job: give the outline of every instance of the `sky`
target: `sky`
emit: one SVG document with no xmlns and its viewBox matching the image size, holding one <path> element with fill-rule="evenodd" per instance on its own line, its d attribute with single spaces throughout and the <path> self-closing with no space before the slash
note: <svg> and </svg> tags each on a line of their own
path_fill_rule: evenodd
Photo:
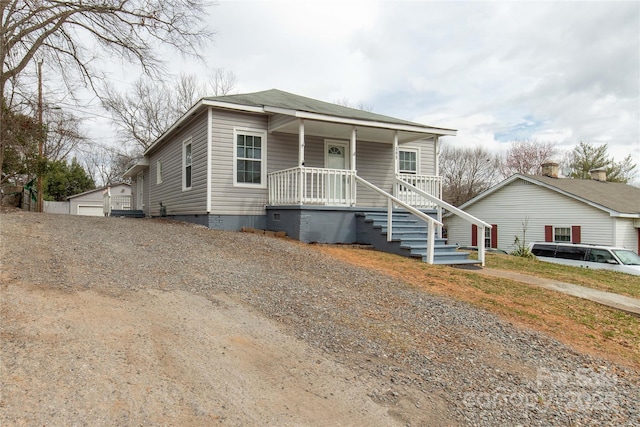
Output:
<svg viewBox="0 0 640 427">
<path fill-rule="evenodd" d="M 353 1 L 220 1 L 210 9 L 207 24 L 215 32 L 214 41 L 202 50 L 209 67 L 223 68 L 235 73 L 239 82 L 234 93 L 255 92 L 274 88 L 329 102 L 344 100 L 365 105 L 374 112 L 433 126 L 458 129 L 458 136 L 442 138 L 446 144 L 468 147 L 482 146 L 492 151 L 504 151 L 513 140 L 534 140 L 556 143 L 560 152 L 568 151 L 581 141 L 609 145 L 609 152 L 618 161 L 631 154 L 640 174 L 640 2 L 515 2 Z M 204 65 L 175 56 L 170 61 L 171 73 L 207 73 Z M 121 85 L 139 78 L 135 73 L 114 71 L 112 76 Z"/>
</svg>

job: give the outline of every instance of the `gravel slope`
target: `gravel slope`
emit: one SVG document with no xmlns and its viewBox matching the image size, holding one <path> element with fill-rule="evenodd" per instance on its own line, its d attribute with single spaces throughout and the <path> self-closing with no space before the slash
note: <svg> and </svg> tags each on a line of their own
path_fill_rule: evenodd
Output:
<svg viewBox="0 0 640 427">
<path fill-rule="evenodd" d="M 638 372 L 574 352 L 546 336 L 517 328 L 467 304 L 429 294 L 369 270 L 352 267 L 317 252 L 312 246 L 251 234 L 221 232 L 171 221 L 81 217 L 12 212 L 0 214 L 2 289 L 0 425 L 30 423 L 23 416 L 27 403 L 35 421 L 45 424 L 184 424 L 198 424 L 353 425 L 620 425 L 640 425 Z M 62 318 L 67 322 L 65 345 L 78 345 L 73 354 L 85 359 L 90 368 L 101 372 L 98 391 L 87 390 L 86 376 L 71 373 L 51 377 L 48 366 L 63 368 L 70 362 L 43 344 L 42 332 Z M 78 311 L 70 318 L 70 306 L 100 301 L 95 307 L 114 307 L 101 313 L 123 330 L 116 338 L 98 334 L 100 321 L 81 333 L 93 312 Z M 124 341 L 140 344 L 127 347 L 132 354 L 120 362 L 99 352 L 86 359 L 89 348 L 79 345 L 88 335 L 110 352 Z M 223 340 L 238 335 L 246 341 L 226 342 L 235 353 L 235 361 L 210 379 L 206 376 L 222 364 Z M 118 396 L 123 409 L 110 415 L 98 404 L 93 412 L 88 409 L 109 390 Z M 172 367 L 189 366 L 189 372 L 201 372 L 200 378 L 161 368 L 165 356 L 176 351 L 176 345 L 185 349 Z M 145 375 L 139 384 L 166 390 L 145 395 L 127 385 L 127 377 L 140 368 Z M 52 299 L 68 308 L 43 320 L 25 301 L 47 308 Z M 35 385 L 34 377 L 41 377 L 37 399 L 27 399 L 24 382 Z M 202 336 L 198 320 L 212 328 L 220 322 L 220 337 Z M 151 416 L 140 400 L 164 409 L 163 419 Z M 34 410 L 37 400 L 62 405 L 64 414 L 46 405 Z M 208 313 L 221 305 L 230 311 L 221 317 L 211 317 Z M 285 379 L 267 381 L 264 376 L 276 369 Z M 159 323 L 168 325 L 170 334 L 150 327 Z M 244 386 L 236 384 L 239 375 L 249 376 Z M 289 408 L 278 411 L 273 408 L 289 402 Z M 290 393 L 277 392 L 278 386 L 292 389 Z M 134 313 L 142 317 L 122 322 Z M 103 365 L 115 364 L 112 373 Z M 234 322 L 245 329 L 233 330 Z M 316 397 L 329 402 L 318 405 Z M 45 292 L 56 292 L 48 300 Z M 202 360 L 201 352 L 212 353 Z"/>
</svg>

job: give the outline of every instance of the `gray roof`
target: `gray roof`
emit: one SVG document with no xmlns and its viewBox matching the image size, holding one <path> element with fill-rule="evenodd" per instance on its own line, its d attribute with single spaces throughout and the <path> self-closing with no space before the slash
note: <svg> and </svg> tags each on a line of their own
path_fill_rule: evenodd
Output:
<svg viewBox="0 0 640 427">
<path fill-rule="evenodd" d="M 634 187 L 623 183 L 611 182 L 604 182 L 588 179 L 579 179 L 557 178 L 542 176 L 522 175 L 531 180 L 537 181 L 546 185 L 552 187 L 581 199 L 588 201 L 619 213 L 634 214 L 640 214 L 640 188 Z"/>
<path fill-rule="evenodd" d="M 222 102 L 248 106 L 261 107 L 274 107 L 338 117 L 395 124 L 425 127 L 423 124 L 407 121 L 383 115 L 352 108 L 342 106 L 301 96 L 276 89 L 272 89 L 264 91 L 246 94 L 230 95 L 203 98 L 204 100 Z"/>
</svg>

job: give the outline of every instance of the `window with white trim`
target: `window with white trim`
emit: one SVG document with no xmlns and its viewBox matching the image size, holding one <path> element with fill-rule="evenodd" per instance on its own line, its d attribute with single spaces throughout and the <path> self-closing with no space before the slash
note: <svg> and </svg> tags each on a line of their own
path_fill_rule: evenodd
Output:
<svg viewBox="0 0 640 427">
<path fill-rule="evenodd" d="M 484 240 L 484 247 L 486 248 L 490 248 L 492 247 L 491 236 L 491 228 L 487 227 L 485 227 L 484 230 L 484 235 L 485 233 Z"/>
<path fill-rule="evenodd" d="M 266 133 L 264 132 L 240 129 L 234 129 L 234 185 L 243 186 L 259 186 L 264 187 L 266 184 Z"/>
<path fill-rule="evenodd" d="M 187 190 L 191 189 L 192 183 L 192 144 L 191 137 L 183 142 L 183 163 L 182 184 L 183 190 Z"/>
<path fill-rule="evenodd" d="M 162 160 L 158 160 L 157 163 L 156 168 L 157 184 L 161 184 L 163 180 L 162 173 L 163 173 L 162 168 Z"/>
<path fill-rule="evenodd" d="M 399 173 L 404 174 L 418 174 L 418 149 L 401 149 L 398 153 L 398 169 Z"/>
<path fill-rule="evenodd" d="M 554 230 L 554 241 L 557 242 L 571 242 L 571 228 L 569 227 L 555 227 Z"/>
</svg>

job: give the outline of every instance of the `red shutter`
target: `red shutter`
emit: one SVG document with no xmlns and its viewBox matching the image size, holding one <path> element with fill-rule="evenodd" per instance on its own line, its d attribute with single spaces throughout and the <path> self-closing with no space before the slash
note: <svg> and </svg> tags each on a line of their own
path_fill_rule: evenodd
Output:
<svg viewBox="0 0 640 427">
<path fill-rule="evenodd" d="M 553 242 L 553 226 L 547 225 L 545 227 L 545 242 Z"/>
<path fill-rule="evenodd" d="M 638 249 L 637 253 L 640 254 L 640 229 L 639 227 L 637 231 L 638 233 Z"/>
<path fill-rule="evenodd" d="M 498 238 L 498 228 L 497 224 L 492 224 L 491 233 L 491 248 L 497 248 Z"/>
<path fill-rule="evenodd" d="M 472 234 L 471 239 L 471 244 L 472 246 L 476 246 L 478 245 L 477 238 L 477 226 L 474 224 L 472 224 L 471 231 Z"/>
<path fill-rule="evenodd" d="M 579 226 L 572 226 L 571 229 L 571 235 L 572 243 L 577 244 L 581 243 L 581 227 Z"/>
</svg>

